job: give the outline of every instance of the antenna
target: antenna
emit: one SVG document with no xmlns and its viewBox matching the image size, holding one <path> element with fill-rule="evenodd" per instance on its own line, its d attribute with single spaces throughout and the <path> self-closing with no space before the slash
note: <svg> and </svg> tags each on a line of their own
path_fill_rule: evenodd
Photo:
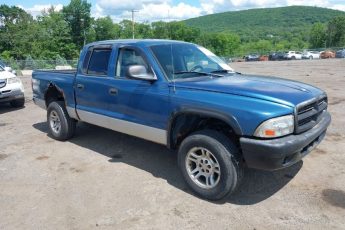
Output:
<svg viewBox="0 0 345 230">
<path fill-rule="evenodd" d="M 134 13 L 136 12 L 140 12 L 137 10 L 132 9 L 131 11 L 132 15 L 132 37 L 134 40 L 135 36 L 135 28 Z"/>
<path fill-rule="evenodd" d="M 171 22 L 170 17 L 170 10 L 168 10 L 168 16 L 166 24 L 167 25 L 168 33 L 168 38 L 171 39 L 171 33 L 170 20 Z"/>
</svg>

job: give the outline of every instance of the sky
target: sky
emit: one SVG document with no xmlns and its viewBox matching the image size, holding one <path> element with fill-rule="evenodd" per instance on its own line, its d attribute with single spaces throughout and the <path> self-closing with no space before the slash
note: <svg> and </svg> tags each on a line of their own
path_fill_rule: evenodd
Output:
<svg viewBox="0 0 345 230">
<path fill-rule="evenodd" d="M 273 7 L 297 5 L 303 5 L 323 7 L 345 11 L 345 0 L 266 0 L 189 0 L 187 1 L 171 0 L 94 0 L 87 0 L 92 4 L 91 13 L 93 17 L 97 18 L 109 15 L 115 21 L 119 21 L 125 19 L 131 19 L 131 9 L 137 10 L 135 17 L 136 21 L 145 22 L 149 22 L 161 20 L 167 21 L 174 20 L 181 20 L 219 12 L 243 10 L 244 9 Z M 49 8 L 53 5 L 58 10 L 62 9 L 63 5 L 67 5 L 71 0 L 32 0 L 28 1 L 16 0 L 2 0 L 2 4 L 13 5 L 18 6 L 35 16 L 39 15 L 43 10 Z"/>
</svg>

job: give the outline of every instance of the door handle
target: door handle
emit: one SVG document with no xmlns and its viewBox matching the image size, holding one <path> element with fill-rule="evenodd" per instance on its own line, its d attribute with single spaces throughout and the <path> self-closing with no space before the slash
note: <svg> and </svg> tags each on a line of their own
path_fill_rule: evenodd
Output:
<svg viewBox="0 0 345 230">
<path fill-rule="evenodd" d="M 112 95 L 117 95 L 118 94 L 118 90 L 115 88 L 110 88 L 109 90 L 109 94 Z"/>
<path fill-rule="evenodd" d="M 81 90 L 85 89 L 84 88 L 84 85 L 80 84 L 77 84 L 77 88 Z"/>
</svg>

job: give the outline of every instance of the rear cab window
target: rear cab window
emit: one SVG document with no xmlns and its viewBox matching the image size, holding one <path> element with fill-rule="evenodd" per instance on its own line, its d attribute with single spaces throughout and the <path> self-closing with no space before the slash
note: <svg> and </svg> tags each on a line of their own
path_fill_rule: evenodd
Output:
<svg viewBox="0 0 345 230">
<path fill-rule="evenodd" d="M 83 64 L 82 69 L 83 74 L 95 76 L 107 76 L 108 74 L 109 60 L 111 56 L 112 50 L 109 46 L 109 48 L 99 47 L 90 47 L 85 56 Z"/>
</svg>

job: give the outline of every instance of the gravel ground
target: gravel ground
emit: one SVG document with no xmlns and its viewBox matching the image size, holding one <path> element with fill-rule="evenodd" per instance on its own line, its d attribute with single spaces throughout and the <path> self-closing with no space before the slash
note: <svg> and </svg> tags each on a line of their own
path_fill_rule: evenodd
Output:
<svg viewBox="0 0 345 230">
<path fill-rule="evenodd" d="M 30 76 L 21 77 L 25 83 L 27 100 L 25 109 L 14 110 L 7 105 L 0 105 L 0 229 L 186 229 L 345 229 L 345 115 L 345 60 L 310 60 L 304 61 L 233 63 L 232 67 L 241 72 L 280 76 L 309 83 L 326 90 L 329 96 L 329 107 L 333 120 L 323 143 L 301 162 L 287 169 L 274 172 L 247 170 L 243 184 L 233 196 L 219 202 L 211 202 L 203 200 L 190 193 L 182 179 L 176 165 L 176 155 L 162 146 L 129 136 L 83 123 L 78 124 L 76 136 L 68 142 L 58 142 L 47 136 L 46 113 L 31 102 Z"/>
</svg>

